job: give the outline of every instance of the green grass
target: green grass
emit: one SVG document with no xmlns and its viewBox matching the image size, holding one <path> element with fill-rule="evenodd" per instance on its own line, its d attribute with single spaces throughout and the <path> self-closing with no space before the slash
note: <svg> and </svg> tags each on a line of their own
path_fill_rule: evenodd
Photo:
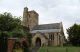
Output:
<svg viewBox="0 0 80 52">
<path fill-rule="evenodd" d="M 41 47 L 38 52 L 80 52 L 80 47 Z"/>
</svg>

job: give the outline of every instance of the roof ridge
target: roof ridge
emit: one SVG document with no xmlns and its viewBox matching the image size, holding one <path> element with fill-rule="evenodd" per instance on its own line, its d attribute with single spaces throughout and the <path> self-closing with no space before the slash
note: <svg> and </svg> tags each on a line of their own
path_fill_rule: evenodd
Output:
<svg viewBox="0 0 80 52">
<path fill-rule="evenodd" d="M 59 23 L 54 23 L 44 24 L 40 24 L 37 26 L 42 25 L 47 25 L 56 24 L 60 24 L 60 21 Z"/>
<path fill-rule="evenodd" d="M 46 24 L 38 25 L 33 28 L 33 30 L 37 30 L 38 28 L 38 30 L 49 29 L 60 29 L 60 24 L 62 23 L 53 23 L 49 24 Z"/>
</svg>

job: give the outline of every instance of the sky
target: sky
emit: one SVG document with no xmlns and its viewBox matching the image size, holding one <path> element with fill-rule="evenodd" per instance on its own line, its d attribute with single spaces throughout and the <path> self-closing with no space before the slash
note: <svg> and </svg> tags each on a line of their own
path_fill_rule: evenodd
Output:
<svg viewBox="0 0 80 52">
<path fill-rule="evenodd" d="M 24 7 L 28 7 L 29 10 L 35 10 L 39 15 L 39 24 L 44 24 L 53 23 L 57 23 L 62 22 L 63 24 L 64 32 L 67 38 L 67 36 L 68 36 L 66 32 L 66 29 L 73 25 L 75 23 L 76 23 L 80 24 L 80 0 L 0 0 L 0 13 L 9 12 L 13 14 L 11 15 L 18 16 L 23 16 L 23 11 Z"/>
</svg>

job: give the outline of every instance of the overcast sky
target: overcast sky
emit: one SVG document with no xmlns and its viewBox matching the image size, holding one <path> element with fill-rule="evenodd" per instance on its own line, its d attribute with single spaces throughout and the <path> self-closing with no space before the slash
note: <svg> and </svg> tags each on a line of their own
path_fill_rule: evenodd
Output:
<svg viewBox="0 0 80 52">
<path fill-rule="evenodd" d="M 75 23 L 76 23 L 80 24 L 80 0 L 0 0 L 0 13 L 6 12 L 10 12 L 11 13 L 15 16 L 22 16 L 23 14 L 23 9 L 26 5 L 29 9 L 30 10 L 35 10 L 39 15 L 39 24 L 44 24 L 53 23 L 62 22 L 63 24 L 65 35 L 66 33 L 66 28 L 70 27 L 71 26 Z"/>
</svg>

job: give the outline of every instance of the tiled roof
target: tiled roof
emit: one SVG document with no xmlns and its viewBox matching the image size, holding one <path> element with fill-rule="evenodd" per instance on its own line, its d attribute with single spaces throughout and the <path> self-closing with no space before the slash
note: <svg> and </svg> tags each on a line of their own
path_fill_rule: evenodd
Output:
<svg viewBox="0 0 80 52">
<path fill-rule="evenodd" d="M 33 28 L 33 30 L 43 30 L 54 29 L 60 29 L 60 25 L 61 27 L 60 23 L 54 23 L 52 24 L 48 24 L 38 25 Z"/>
</svg>

